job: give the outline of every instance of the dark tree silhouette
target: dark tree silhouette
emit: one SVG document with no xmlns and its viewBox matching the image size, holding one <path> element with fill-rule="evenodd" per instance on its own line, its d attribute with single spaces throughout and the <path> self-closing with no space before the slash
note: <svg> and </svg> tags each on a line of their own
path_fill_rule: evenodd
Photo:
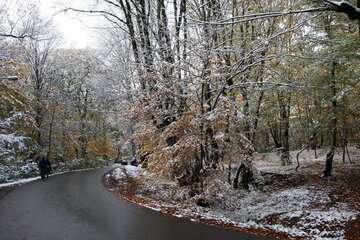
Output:
<svg viewBox="0 0 360 240">
<path fill-rule="evenodd" d="M 360 8 L 352 4 L 347 1 L 335 1 L 323 0 L 334 8 L 334 11 L 341 12 L 347 14 L 350 19 L 360 19 Z"/>
</svg>

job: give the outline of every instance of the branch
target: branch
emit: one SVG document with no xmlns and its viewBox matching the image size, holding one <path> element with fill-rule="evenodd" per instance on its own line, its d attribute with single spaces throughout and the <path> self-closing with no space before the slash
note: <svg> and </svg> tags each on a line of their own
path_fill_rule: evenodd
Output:
<svg viewBox="0 0 360 240">
<path fill-rule="evenodd" d="M 86 10 L 71 8 L 67 8 L 57 12 L 59 13 L 63 12 L 68 13 L 66 12 L 71 11 L 83 13 L 97 14 L 101 14 L 109 16 L 114 18 L 120 22 L 124 24 L 126 24 L 126 22 L 122 19 L 116 15 L 112 13 L 106 11 L 98 10 Z"/>
<path fill-rule="evenodd" d="M 334 9 L 330 7 L 320 7 L 316 8 L 312 8 L 300 10 L 287 11 L 283 12 L 277 12 L 257 13 L 239 16 L 237 16 L 213 22 L 202 21 L 194 19 L 189 19 L 191 20 L 198 23 L 202 24 L 219 25 L 227 25 L 245 22 L 262 19 L 269 18 L 277 17 L 296 14 L 313 12 L 334 11 Z"/>
<path fill-rule="evenodd" d="M 32 36 L 27 34 L 16 35 L 12 34 L 0 33 L 0 37 L 10 38 L 17 39 L 32 38 Z"/>
</svg>

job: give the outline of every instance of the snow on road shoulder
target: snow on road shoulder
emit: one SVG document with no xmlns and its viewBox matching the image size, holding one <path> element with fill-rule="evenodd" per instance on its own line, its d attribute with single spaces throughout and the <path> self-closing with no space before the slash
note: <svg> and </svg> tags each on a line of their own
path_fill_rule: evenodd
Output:
<svg viewBox="0 0 360 240">
<path fill-rule="evenodd" d="M 32 177 L 34 178 L 29 178 L 16 181 L 7 183 L 0 184 L 0 189 L 6 187 L 12 187 L 16 186 L 21 185 L 35 181 L 40 179 L 40 177 Z"/>
<path fill-rule="evenodd" d="M 139 188 L 134 191 L 135 198 L 127 198 L 145 207 L 173 215 L 180 218 L 184 217 L 194 221 L 215 222 L 222 226 L 228 225 L 236 227 L 240 229 L 256 229 L 284 234 L 291 239 L 300 237 L 301 238 L 319 240 L 330 240 L 345 239 L 345 233 L 344 228 L 347 222 L 354 219 L 359 213 L 349 205 L 344 203 L 338 203 L 331 205 L 330 191 L 310 185 L 306 185 L 289 189 L 285 189 L 277 191 L 271 193 L 254 191 L 241 197 L 237 195 L 230 199 L 234 203 L 230 210 L 223 206 L 205 208 L 191 204 L 189 201 L 168 201 L 166 190 L 171 191 L 171 186 L 161 188 L 149 189 L 149 184 L 156 186 L 160 182 L 152 182 L 145 185 L 138 185 Z M 118 180 L 136 178 L 140 176 L 144 173 L 143 169 L 131 166 L 121 166 L 108 175 Z M 137 201 L 138 196 L 141 200 Z"/>
<path fill-rule="evenodd" d="M 9 187 L 13 187 L 18 186 L 35 181 L 39 180 L 42 178 L 39 176 L 37 177 L 27 178 L 15 181 L 4 183 L 0 184 L 0 189 L 2 188 Z M 50 175 L 50 177 L 58 175 L 62 175 L 67 173 L 78 172 L 88 171 L 90 170 L 99 169 L 97 168 L 84 168 L 86 169 L 81 169 L 69 171 L 57 172 Z"/>
<path fill-rule="evenodd" d="M 118 180 L 129 177 L 134 178 L 135 178 L 141 175 L 143 172 L 142 168 L 130 165 L 121 166 L 123 165 L 121 165 L 116 168 L 109 173 L 108 176 L 109 177 L 111 176 L 113 179 Z"/>
<path fill-rule="evenodd" d="M 249 193 L 231 188 L 224 178 L 219 177 L 206 182 L 206 190 L 200 195 L 189 197 L 189 187 L 179 187 L 174 181 L 156 176 L 140 168 L 131 166 L 122 166 L 107 175 L 119 181 L 117 186 L 111 186 L 116 195 L 123 197 L 129 201 L 151 209 L 182 218 L 187 218 L 192 221 L 218 225 L 255 233 L 265 233 L 271 236 L 290 239 L 336 240 L 346 239 L 353 232 L 348 228 L 360 215 L 360 205 L 354 203 L 355 196 L 350 197 L 346 194 L 342 194 L 343 185 L 349 187 L 347 180 L 350 174 L 349 169 L 353 170 L 351 174 L 356 180 L 357 168 L 360 172 L 360 165 L 352 166 L 336 165 L 337 179 L 319 179 L 318 176 L 322 169 L 322 165 L 316 160 L 312 160 L 309 152 L 309 159 L 305 159 L 302 163 L 303 172 L 295 175 L 293 165 L 290 169 L 270 164 L 261 166 L 268 169 L 266 176 L 268 182 L 276 184 L 271 189 L 268 185 L 265 191 L 253 191 Z M 198 199 L 206 201 L 209 205 L 205 208 L 198 205 Z M 357 189 L 355 185 L 351 189 Z M 127 190 L 128 185 L 131 189 Z"/>
</svg>

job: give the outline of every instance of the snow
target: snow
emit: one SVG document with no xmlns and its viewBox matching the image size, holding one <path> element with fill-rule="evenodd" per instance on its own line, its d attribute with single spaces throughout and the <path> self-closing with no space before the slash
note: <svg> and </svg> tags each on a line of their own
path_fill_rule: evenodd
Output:
<svg viewBox="0 0 360 240">
<path fill-rule="evenodd" d="M 0 132 L 0 147 L 8 145 L 8 144 L 15 145 L 20 149 L 18 150 L 22 150 L 26 149 L 26 144 L 25 146 L 24 142 L 27 138 L 22 136 L 18 136 L 14 133 L 8 134 L 1 134 Z"/>
<path fill-rule="evenodd" d="M 289 166 L 281 166 L 280 156 L 279 152 L 263 153 L 255 153 L 253 163 L 257 169 L 263 172 L 269 172 L 283 174 L 294 174 L 297 163 L 296 165 L 296 156 L 300 150 L 295 150 L 290 152 L 290 158 L 293 164 Z M 303 170 L 307 172 L 307 173 L 312 172 L 312 168 L 307 168 L 308 165 L 315 164 L 320 164 L 322 165 L 325 161 L 327 152 L 330 149 L 322 148 L 317 150 L 317 158 L 315 158 L 314 150 L 306 150 L 301 153 L 299 157 L 300 166 L 299 171 Z M 348 149 L 351 156 L 352 160 L 360 159 L 360 152 L 358 148 L 354 146 L 349 146 Z M 334 163 L 342 163 L 342 148 L 337 148 L 335 152 L 334 159 Z"/>
<path fill-rule="evenodd" d="M 344 239 L 344 232 L 343 228 L 346 222 L 355 218 L 359 213 L 351 209 L 351 206 L 344 204 L 338 204 L 331 208 L 324 207 L 332 200 L 328 197 L 328 192 L 310 187 L 300 187 L 283 191 L 279 191 L 269 194 L 264 194 L 257 192 L 253 192 L 244 197 L 237 200 L 238 207 L 232 211 L 224 209 L 216 208 L 208 210 L 198 207 L 194 207 L 190 210 L 181 210 L 176 215 L 187 215 L 196 214 L 201 216 L 201 218 L 218 220 L 227 223 L 231 223 L 239 227 L 253 227 L 257 228 L 270 229 L 288 234 L 293 237 L 305 237 L 306 239 L 327 240 Z M 280 220 L 284 223 L 268 224 L 263 220 L 273 215 L 278 215 Z M 311 207 L 314 202 L 321 206 L 316 208 Z M 323 226 L 329 226 L 336 225 L 336 227 L 323 229 Z M 293 223 L 290 228 L 288 225 L 289 221 Z"/>
<path fill-rule="evenodd" d="M 22 119 L 28 117 L 28 115 L 26 113 L 22 112 L 12 112 L 12 116 L 11 116 L 0 121 L 0 128 L 2 128 L 3 129 L 12 127 L 19 119 Z"/>
<path fill-rule="evenodd" d="M 111 172 L 112 177 L 116 180 L 119 180 L 128 177 L 135 178 L 139 176 L 143 171 L 140 167 L 132 166 L 133 165 L 128 165 L 122 166 L 122 165 L 118 167 Z"/>
<path fill-rule="evenodd" d="M 211 210 L 206 210 L 196 207 L 190 210 L 207 219 L 214 219 L 233 224 L 239 227 L 253 227 L 273 230 L 286 233 L 293 237 L 306 237 L 306 239 L 314 239 L 319 240 L 342 239 L 344 236 L 343 228 L 346 222 L 356 217 L 358 213 L 345 204 L 337 204 L 331 208 L 326 207 L 331 201 L 328 191 L 319 189 L 312 186 L 304 186 L 300 187 L 277 191 L 269 194 L 255 191 L 241 197 L 227 195 L 223 201 L 227 201 L 234 202 L 232 206 L 227 205 L 225 208 L 219 207 L 212 207 Z M 272 216 L 278 216 L 280 223 L 273 224 L 269 224 L 264 220 Z M 336 227 L 324 230 L 322 226 L 329 226 L 334 224 Z M 286 224 L 290 222 L 294 223 L 290 227 Z"/>
<path fill-rule="evenodd" d="M 38 180 L 42 179 L 41 178 L 40 176 L 36 177 L 35 177 L 23 179 L 6 183 L 4 183 L 0 184 L 0 189 L 6 187 L 10 187 L 19 186 L 28 183 Z M 85 169 L 81 169 L 69 171 L 58 172 L 50 175 L 51 176 L 61 175 L 69 173 L 78 172 L 88 171 L 90 170 L 99 169 L 97 168 L 87 168 Z"/>
<path fill-rule="evenodd" d="M 147 208 L 157 212 L 160 212 L 161 210 L 161 208 L 159 207 L 152 207 L 151 206 L 147 207 Z"/>
<path fill-rule="evenodd" d="M 29 178 L 16 181 L 7 183 L 0 184 L 0 188 L 7 187 L 11 187 L 21 185 L 35 181 L 40 179 L 42 177 L 32 177 L 34 178 Z"/>
<path fill-rule="evenodd" d="M 299 217 L 304 216 L 304 219 L 313 222 L 313 224 L 306 224 L 306 226 L 314 227 L 316 224 L 320 224 L 324 222 L 337 222 L 339 223 L 353 219 L 353 217 L 355 217 L 357 213 L 352 211 L 348 210 L 346 206 L 342 208 L 339 204 L 339 208 L 331 208 L 327 210 L 298 211 L 285 214 L 284 213 L 281 217 L 284 219 L 298 218 Z"/>
<path fill-rule="evenodd" d="M 328 209 L 319 209 L 305 210 L 286 213 L 281 215 L 280 219 L 287 221 L 294 219 L 298 219 L 295 224 L 291 227 L 287 227 L 280 225 L 264 225 L 267 227 L 278 231 L 287 233 L 293 236 L 305 236 L 311 239 L 321 240 L 340 239 L 344 239 L 344 230 L 342 229 L 347 221 L 354 219 L 358 213 L 351 210 L 348 206 L 339 204 L 335 207 Z M 325 230 L 323 226 L 330 226 L 336 224 L 337 227 L 330 230 L 329 229 Z"/>
<path fill-rule="evenodd" d="M 139 175 L 142 171 L 143 170 L 139 167 L 136 167 L 131 165 L 127 165 L 126 167 L 125 165 L 125 168 L 129 176 L 134 177 L 140 176 Z"/>
<path fill-rule="evenodd" d="M 265 229 L 285 233 L 292 237 L 301 237 L 306 239 L 323 240 L 344 239 L 344 227 L 346 222 L 355 218 L 359 213 L 346 204 L 342 203 L 338 203 L 329 207 L 331 200 L 329 196 L 331 190 L 320 189 L 314 186 L 310 185 L 280 190 L 271 193 L 254 191 L 244 194 L 221 185 L 217 178 L 216 186 L 212 191 L 217 188 L 222 188 L 221 194 L 216 192 L 213 196 L 205 195 L 207 200 L 211 201 L 215 201 L 210 208 L 204 208 L 193 204 L 194 199 L 187 199 L 181 196 L 186 190 L 180 189 L 175 185 L 160 178 L 150 181 L 147 180 L 143 181 L 143 188 L 136 191 L 136 195 L 143 197 L 147 201 L 141 201 L 142 206 L 158 211 L 166 212 L 166 208 L 177 209 L 171 213 L 175 216 L 181 218 L 186 217 L 193 221 L 198 221 L 202 219 L 219 221 L 223 223 L 228 223 L 241 228 L 254 228 Z M 139 168 L 131 166 L 121 166 L 113 171 L 111 175 L 119 180 L 120 179 L 129 176 L 135 177 L 144 176 L 144 171 Z M 269 224 L 266 219 L 275 215 L 276 222 Z M 209 197 L 216 197 L 213 200 Z"/>
<path fill-rule="evenodd" d="M 281 232 L 286 233 L 292 236 L 304 237 L 307 235 L 304 232 L 295 228 L 291 228 L 282 226 L 282 225 L 275 224 L 273 225 L 268 225 L 268 227 L 272 229 L 278 231 L 276 232 Z"/>
<path fill-rule="evenodd" d="M 258 221 L 270 215 L 275 214 L 280 214 L 286 212 L 294 212 L 299 211 L 309 206 L 312 202 L 325 203 L 329 198 L 325 192 L 317 192 L 313 189 L 304 187 L 299 187 L 301 188 L 296 188 L 273 193 L 269 195 L 256 192 L 252 192 L 245 197 L 239 200 L 239 206 L 236 208 L 239 208 L 237 215 L 244 220 L 251 220 Z"/>
<path fill-rule="evenodd" d="M 148 208 L 166 213 L 170 213 L 179 218 L 188 218 L 192 221 L 213 220 L 243 228 L 256 228 L 284 233 L 293 238 L 325 240 L 345 239 L 345 226 L 347 222 L 354 219 L 360 214 L 359 210 L 350 203 L 334 202 L 330 195 L 335 190 L 331 187 L 323 187 L 315 183 L 309 182 L 296 187 L 292 186 L 276 188 L 272 191 L 251 191 L 250 193 L 233 189 L 221 175 L 212 178 L 205 182 L 205 191 L 200 195 L 189 197 L 189 188 L 179 186 L 173 181 L 165 177 L 161 177 L 132 166 L 121 166 L 112 173 L 118 180 L 130 176 L 138 178 L 140 184 L 134 195 L 143 198 L 140 204 Z M 256 154 L 254 162 L 257 168 L 270 173 L 278 173 L 285 174 L 289 177 L 295 175 L 295 165 L 289 166 L 280 166 L 280 159 L 278 153 Z M 327 149 L 318 149 L 319 158 L 315 159 L 313 151 L 304 151 L 300 158 L 301 167 L 299 171 L 310 172 L 317 177 L 317 171 L 322 168 Z M 206 199 L 210 205 L 208 209 L 196 205 L 196 197 Z M 353 159 L 360 159 L 359 150 L 350 145 L 349 150 Z M 341 149 L 337 150 L 334 161 L 338 163 L 342 161 Z M 297 151 L 291 151 L 292 161 L 295 162 Z M 311 168 L 315 165 L 320 167 Z M 167 208 L 171 210 L 167 212 Z"/>
</svg>

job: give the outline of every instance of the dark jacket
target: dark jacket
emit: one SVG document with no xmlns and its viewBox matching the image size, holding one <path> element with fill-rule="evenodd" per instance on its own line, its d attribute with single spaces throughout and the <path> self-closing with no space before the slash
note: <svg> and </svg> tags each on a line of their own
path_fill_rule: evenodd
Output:
<svg viewBox="0 0 360 240">
<path fill-rule="evenodd" d="M 50 162 L 46 157 L 42 156 L 43 157 L 39 157 L 38 165 L 39 169 L 41 172 L 45 172 L 49 173 L 51 170 L 51 164 Z"/>
</svg>

